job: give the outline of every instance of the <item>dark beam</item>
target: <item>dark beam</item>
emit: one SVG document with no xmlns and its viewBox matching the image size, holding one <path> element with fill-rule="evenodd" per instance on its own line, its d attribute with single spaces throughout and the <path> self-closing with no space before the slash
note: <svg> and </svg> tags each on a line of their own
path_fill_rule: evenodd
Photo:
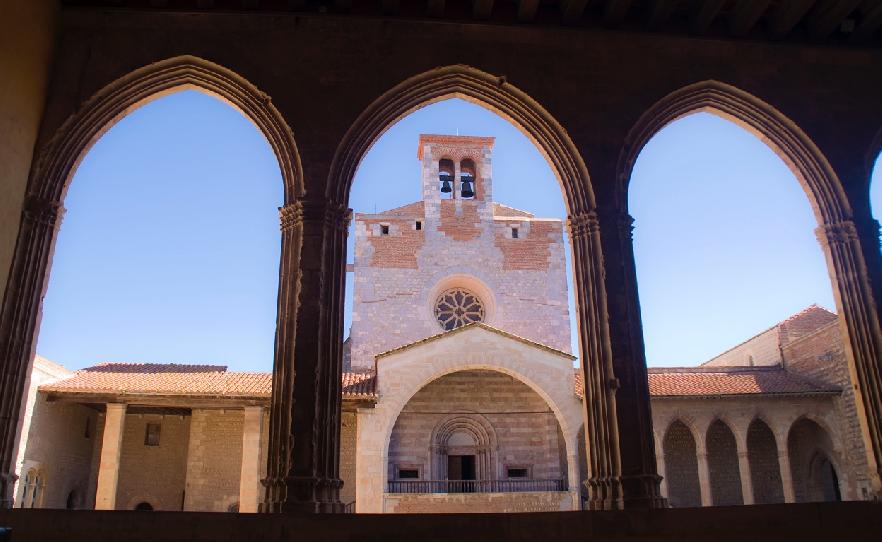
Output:
<svg viewBox="0 0 882 542">
<path fill-rule="evenodd" d="M 791 32 L 793 29 L 811 8 L 814 4 L 816 0 L 783 0 L 772 12 L 769 26 L 769 30 L 772 35 L 776 37 L 783 37 Z"/>
<path fill-rule="evenodd" d="M 620 23 L 626 16 L 628 11 L 632 4 L 632 0 L 607 0 L 604 6 L 604 12 L 603 19 L 605 24 L 610 25 L 614 25 Z"/>
<path fill-rule="evenodd" d="M 444 16 L 445 6 L 445 0 L 427 0 L 427 14 L 432 17 L 435 17 L 439 18 Z"/>
<path fill-rule="evenodd" d="M 574 24 L 580 21 L 589 0 L 561 0 L 561 5 L 562 19 L 565 24 Z"/>
<path fill-rule="evenodd" d="M 491 16 L 493 8 L 493 0 L 473 0 L 473 18 L 479 20 L 488 20 Z"/>
<path fill-rule="evenodd" d="M 539 4 L 539 0 L 518 0 L 518 20 L 522 22 L 532 22 L 535 18 Z"/>
<path fill-rule="evenodd" d="M 677 0 L 653 0 L 649 6 L 648 15 L 646 22 L 647 27 L 651 29 L 656 29 L 664 25 L 669 19 L 677 5 Z"/>
<path fill-rule="evenodd" d="M 385 15 L 398 15 L 400 8 L 400 0 L 381 0 L 381 12 Z"/>
<path fill-rule="evenodd" d="M 807 17 L 807 22 L 810 34 L 814 37 L 820 39 L 826 38 L 838 28 L 844 19 L 848 17 L 855 9 L 860 4 L 861 0 L 823 0 L 817 3 Z"/>
<path fill-rule="evenodd" d="M 869 41 L 882 25 L 882 2 L 875 0 L 866 0 L 861 6 L 861 18 L 851 37 L 854 42 L 864 42 Z"/>
<path fill-rule="evenodd" d="M 729 22 L 729 30 L 732 35 L 737 36 L 743 36 L 749 33 L 759 19 L 765 12 L 771 3 L 771 0 L 739 0 L 730 15 Z"/>
<path fill-rule="evenodd" d="M 693 15 L 692 20 L 692 31 L 698 34 L 705 34 L 710 27 L 727 0 L 703 0 L 699 5 Z"/>
</svg>

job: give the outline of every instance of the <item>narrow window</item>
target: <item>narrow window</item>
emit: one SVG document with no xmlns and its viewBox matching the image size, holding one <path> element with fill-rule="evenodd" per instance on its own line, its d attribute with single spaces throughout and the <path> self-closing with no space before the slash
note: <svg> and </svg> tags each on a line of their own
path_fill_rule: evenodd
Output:
<svg viewBox="0 0 882 542">
<path fill-rule="evenodd" d="M 439 171 L 440 193 L 441 199 L 452 199 L 453 195 L 454 167 L 452 160 L 448 159 L 443 159 L 439 161 Z"/>
<path fill-rule="evenodd" d="M 409 479 L 419 479 L 419 470 L 411 468 L 399 468 L 398 473 L 398 479 L 404 480 Z"/>
<path fill-rule="evenodd" d="M 147 423 L 146 425 L 144 442 L 145 446 L 159 446 L 160 442 L 160 435 L 161 425 L 157 423 Z"/>
<path fill-rule="evenodd" d="M 87 417 L 85 421 L 85 423 L 84 438 L 89 439 L 91 438 L 92 431 L 91 424 L 91 418 Z"/>
<path fill-rule="evenodd" d="M 385 236 L 388 235 L 389 235 L 389 226 L 387 225 L 381 225 L 381 235 Z"/>
<path fill-rule="evenodd" d="M 514 478 L 528 478 L 529 474 L 528 469 L 524 467 L 507 467 L 507 477 L 511 479 Z"/>
<path fill-rule="evenodd" d="M 420 221 L 416 221 L 415 224 L 415 230 L 419 231 L 422 230 L 422 222 Z"/>
<path fill-rule="evenodd" d="M 460 164 L 460 179 L 461 183 L 460 190 L 460 194 L 463 199 L 470 199 L 475 198 L 475 192 L 476 186 L 475 181 L 476 177 L 475 173 L 476 171 L 475 166 L 473 161 L 469 159 L 465 159 Z"/>
<path fill-rule="evenodd" d="M 519 238 L 519 228 L 515 227 L 512 227 L 511 230 L 511 236 L 514 240 L 515 239 Z"/>
</svg>

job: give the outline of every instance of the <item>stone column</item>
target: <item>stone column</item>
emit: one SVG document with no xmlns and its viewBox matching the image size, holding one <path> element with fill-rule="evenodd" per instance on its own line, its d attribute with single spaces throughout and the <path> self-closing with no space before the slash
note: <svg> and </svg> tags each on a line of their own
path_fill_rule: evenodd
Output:
<svg viewBox="0 0 882 542">
<path fill-rule="evenodd" d="M 815 232 L 823 248 L 834 285 L 834 292 L 840 312 L 840 325 L 843 329 L 844 345 L 849 362 L 855 403 L 866 453 L 872 490 L 875 495 L 882 496 L 882 331 L 880 327 L 879 314 L 856 226 L 851 219 L 822 224 Z M 865 234 L 865 242 L 872 242 L 874 249 L 878 246 L 878 230 L 871 236 Z M 876 237 L 871 240 L 866 237 Z"/>
<path fill-rule="evenodd" d="M 589 486 L 592 490 L 591 508 L 597 509 L 665 507 L 667 503 L 661 495 L 653 437 L 648 382 L 638 301 L 631 234 L 633 220 L 627 214 L 612 212 L 598 216 L 592 211 L 570 216 L 570 228 L 573 241 L 573 260 L 582 348 L 581 357 L 586 382 L 586 432 L 592 465 Z"/>
<path fill-rule="evenodd" d="M 239 501 L 239 511 L 243 513 L 258 512 L 260 479 L 260 448 L 263 408 L 259 406 L 244 407 L 243 433 L 242 438 L 242 458 L 240 478 Z"/>
<path fill-rule="evenodd" d="M 669 499 L 668 489 L 668 485 L 666 477 L 666 473 L 665 458 L 663 450 L 661 447 L 663 440 L 662 438 L 656 438 L 655 441 L 658 445 L 655 450 L 657 461 L 657 470 L 660 480 L 659 494 L 665 499 Z"/>
<path fill-rule="evenodd" d="M 785 450 L 778 450 L 778 461 L 785 503 L 792 503 L 796 502 L 792 476 L 792 472 L 788 454 L 786 450 L 786 442 L 785 445 Z"/>
<path fill-rule="evenodd" d="M 270 512 L 306 513 L 341 512 L 343 507 L 338 494 L 343 482 L 339 478 L 340 400 L 343 323 L 343 296 L 347 234 L 350 210 L 344 206 L 323 199 L 298 201 L 280 209 L 282 232 L 282 254 L 272 403 L 267 492 L 264 510 Z"/>
<path fill-rule="evenodd" d="M 116 510 L 116 499 L 118 483 L 120 455 L 126 414 L 126 404 L 108 403 L 106 409 L 103 437 L 98 474 L 95 510 Z"/>
<path fill-rule="evenodd" d="M 748 505 L 754 504 L 754 496 L 751 473 L 748 453 L 745 447 L 737 451 L 738 453 L 739 469 L 743 500 L 743 504 Z"/>
<path fill-rule="evenodd" d="M 11 508 L 13 504 L 13 489 L 16 481 L 15 468 L 20 432 L 24 414 L 26 390 L 28 384 L 35 347 L 36 325 L 46 283 L 49 255 L 64 212 L 60 204 L 60 195 L 50 196 L 30 193 L 25 197 L 14 257 L 9 271 L 8 282 L 0 311 L 0 508 Z"/>
<path fill-rule="evenodd" d="M 702 506 L 713 506 L 713 500 L 710 479 L 710 475 L 705 444 L 702 442 L 697 442 L 696 451 L 699 481 L 701 497 L 701 502 Z"/>
</svg>

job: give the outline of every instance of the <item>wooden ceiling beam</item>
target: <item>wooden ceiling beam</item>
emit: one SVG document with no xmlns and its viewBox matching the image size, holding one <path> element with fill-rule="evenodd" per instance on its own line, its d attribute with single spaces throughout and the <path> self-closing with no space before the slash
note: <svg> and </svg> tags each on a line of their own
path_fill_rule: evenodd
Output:
<svg viewBox="0 0 882 542">
<path fill-rule="evenodd" d="M 697 34 L 705 34 L 713 23 L 726 1 L 727 0 L 703 0 L 698 6 L 692 17 L 692 30 Z"/>
<path fill-rule="evenodd" d="M 862 42 L 869 41 L 882 25 L 882 3 L 875 0 L 866 0 L 861 6 L 861 18 L 850 39 L 855 42 Z"/>
<path fill-rule="evenodd" d="M 822 39 L 827 37 L 840 27 L 841 23 L 857 8 L 862 0 L 823 0 L 818 2 L 809 14 L 806 19 L 810 34 L 815 38 Z"/>
<path fill-rule="evenodd" d="M 771 19 L 769 25 L 769 31 L 775 37 L 783 37 L 791 32 L 792 30 L 813 6 L 816 0 L 783 0 L 778 5 L 771 13 Z"/>
<path fill-rule="evenodd" d="M 539 4 L 539 0 L 518 0 L 518 20 L 522 22 L 531 22 L 535 19 Z"/>
<path fill-rule="evenodd" d="M 771 3 L 771 0 L 739 0 L 732 12 L 729 19 L 729 30 L 731 35 L 738 36 L 743 36 L 749 33 L 756 24 L 759 19 L 766 11 Z"/>
<path fill-rule="evenodd" d="M 565 24 L 574 24 L 580 21 L 589 0 L 561 0 L 561 7 L 562 19 Z"/>
<path fill-rule="evenodd" d="M 487 20 L 491 17 L 493 8 L 494 0 L 473 0 L 473 18 L 477 20 Z"/>
<path fill-rule="evenodd" d="M 632 0 L 607 0 L 604 6 L 604 12 L 603 19 L 605 24 L 610 25 L 614 25 L 620 23 L 626 16 L 633 2 Z"/>
<path fill-rule="evenodd" d="M 677 0 L 653 0 L 649 7 L 646 23 L 647 27 L 651 29 L 656 29 L 664 25 L 668 20 L 677 6 Z"/>
</svg>

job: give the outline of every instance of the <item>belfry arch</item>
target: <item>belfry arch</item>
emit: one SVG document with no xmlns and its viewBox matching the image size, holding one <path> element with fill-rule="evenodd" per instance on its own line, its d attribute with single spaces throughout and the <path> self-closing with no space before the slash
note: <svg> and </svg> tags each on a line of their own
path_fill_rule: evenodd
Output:
<svg viewBox="0 0 882 542">
<path fill-rule="evenodd" d="M 659 503 L 659 479 L 656 475 L 645 364 L 628 368 L 629 381 L 638 383 L 623 399 L 635 403 L 624 410 L 628 419 L 621 418 L 616 407 L 616 382 L 610 338 L 599 224 L 593 188 L 585 163 L 567 132 L 546 109 L 503 77 L 490 74 L 466 65 L 452 65 L 431 70 L 405 80 L 375 99 L 355 120 L 344 136 L 333 158 L 323 204 L 339 216 L 347 213 L 349 192 L 360 160 L 388 127 L 414 110 L 448 98 L 460 98 L 486 108 L 512 123 L 532 141 L 549 162 L 560 184 L 568 214 L 579 339 L 586 390 L 587 427 L 585 431 L 589 474 L 589 507 L 593 509 L 615 509 L 624 506 L 652 506 Z M 333 308 L 326 316 L 329 326 L 340 330 L 330 337 L 342 337 L 338 322 L 342 320 L 343 304 L 342 287 L 346 238 L 345 227 L 341 227 L 324 245 L 328 268 L 334 275 L 331 282 L 335 297 L 324 306 Z M 623 446 L 632 447 L 626 455 L 632 463 L 622 468 Z M 620 441 L 620 427 L 628 427 L 628 445 Z M 628 483 L 623 485 L 623 472 L 627 472 Z"/>
<path fill-rule="evenodd" d="M 46 289 L 54 246 L 64 211 L 63 202 L 67 189 L 80 162 L 95 142 L 119 120 L 135 109 L 162 96 L 187 89 L 195 89 L 217 98 L 236 109 L 252 122 L 265 137 L 277 158 L 284 187 L 284 203 L 294 203 L 303 193 L 302 170 L 292 131 L 266 94 L 237 74 L 221 66 L 197 57 L 186 55 L 171 58 L 136 69 L 99 90 L 65 121 L 36 153 L 30 173 L 7 290 L 0 313 L 0 357 L 7 366 L 2 372 L 3 379 L 0 383 L 0 419 L 22 419 L 14 411 L 23 404 L 22 397 L 34 354 L 43 298 Z M 14 473 L 8 472 L 17 448 L 17 424 L 3 424 L 0 446 L 0 504 L 11 502 Z M 291 312 L 291 281 L 280 280 L 278 330 L 285 328 L 285 315 Z M 283 233 L 281 277 L 288 275 L 296 268 L 293 257 L 296 244 Z M 285 351 L 277 343 L 276 357 L 284 357 Z"/>
<path fill-rule="evenodd" d="M 882 334 L 863 244 L 868 242 L 862 235 L 864 229 L 855 215 L 838 175 L 817 145 L 792 121 L 771 105 L 745 91 L 723 82 L 708 80 L 686 86 L 665 96 L 643 113 L 628 133 L 618 159 L 615 192 L 615 204 L 619 213 L 628 219 L 628 190 L 632 171 L 641 150 L 656 133 L 669 124 L 692 113 L 710 112 L 743 127 L 769 146 L 785 163 L 803 187 L 818 224 L 815 232 L 823 250 L 832 282 L 841 327 L 846 338 L 844 345 L 849 362 L 867 455 L 875 476 L 872 482 L 874 493 L 882 490 L 880 471 L 882 464 L 882 419 L 879 414 L 882 403 L 882 370 L 878 362 L 882 347 Z M 627 296 L 636 302 L 637 291 L 632 258 L 629 258 L 632 291 Z"/>
</svg>

